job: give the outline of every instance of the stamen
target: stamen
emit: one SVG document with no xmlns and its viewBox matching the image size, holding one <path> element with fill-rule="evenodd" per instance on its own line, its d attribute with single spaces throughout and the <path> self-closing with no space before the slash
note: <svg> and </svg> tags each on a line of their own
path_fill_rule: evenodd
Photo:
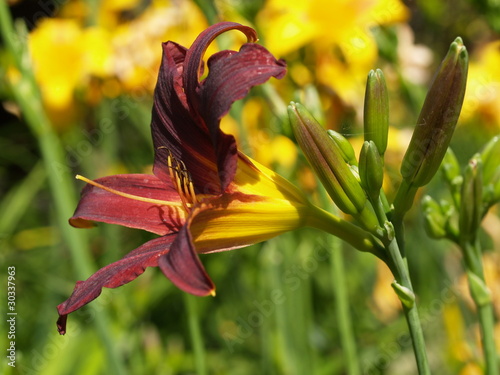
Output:
<svg viewBox="0 0 500 375">
<path fill-rule="evenodd" d="M 197 196 L 194 190 L 194 186 L 192 182 L 192 179 L 183 161 L 176 159 L 167 147 L 161 146 L 157 149 L 167 149 L 168 154 L 167 157 L 167 165 L 169 170 L 169 174 L 175 187 L 185 208 L 187 212 L 191 205 L 198 202 Z"/>
<path fill-rule="evenodd" d="M 149 203 L 165 206 L 184 208 L 186 208 L 185 204 L 176 202 L 166 201 L 155 199 L 138 196 L 131 194 L 125 193 L 108 187 L 98 183 L 85 177 L 77 174 L 75 178 L 83 181 L 89 184 L 102 189 L 111 193 L 127 198 Z"/>
</svg>

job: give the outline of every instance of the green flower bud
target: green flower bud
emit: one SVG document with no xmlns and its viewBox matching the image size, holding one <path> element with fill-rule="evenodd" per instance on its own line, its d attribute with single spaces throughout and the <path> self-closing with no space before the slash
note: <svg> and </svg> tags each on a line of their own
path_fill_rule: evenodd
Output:
<svg viewBox="0 0 500 375">
<path fill-rule="evenodd" d="M 332 140 L 336 143 L 341 152 L 343 158 L 346 163 L 357 166 L 357 162 L 354 149 L 349 141 L 341 134 L 333 130 L 327 130 L 327 133 Z"/>
<path fill-rule="evenodd" d="M 365 141 L 360 152 L 359 169 L 359 173 L 362 187 L 364 188 L 366 192 L 373 202 L 377 200 L 380 194 L 380 191 L 382 187 L 384 174 L 383 165 L 383 161 L 377 149 L 377 147 L 373 141 Z"/>
<path fill-rule="evenodd" d="M 424 227 L 429 237 L 436 239 L 440 239 L 447 236 L 446 225 L 447 220 L 443 214 L 441 207 L 434 199 L 429 196 L 425 196 L 422 201 L 422 205 L 424 212 Z"/>
<path fill-rule="evenodd" d="M 292 128 L 298 143 L 316 174 L 335 203 L 342 211 L 354 216 L 367 230 L 374 230 L 378 224 L 376 216 L 359 182 L 344 159 L 340 147 L 328 135 L 326 131 L 302 105 L 298 103 L 291 102 L 288 108 L 289 116 Z"/>
<path fill-rule="evenodd" d="M 460 194 L 463 178 L 461 174 L 461 168 L 455 155 L 451 148 L 448 148 L 444 157 L 441 167 L 444 177 L 450 188 L 451 193 L 454 201 L 458 208 L 460 199 Z"/>
<path fill-rule="evenodd" d="M 462 187 L 459 221 L 459 226 L 461 239 L 467 241 L 473 241 L 479 228 L 483 214 L 483 201 L 482 164 L 480 156 L 477 153 L 469 162 L 464 173 L 464 179 Z"/>
<path fill-rule="evenodd" d="M 415 296 L 414 292 L 412 291 L 408 288 L 403 286 L 396 281 L 394 280 L 391 284 L 392 287 L 395 292 L 402 303 L 406 308 L 410 309 L 414 306 L 416 297 Z"/>
<path fill-rule="evenodd" d="M 364 209 L 366 201 L 366 196 L 359 183 L 350 170 L 343 157 L 340 149 L 334 141 L 328 136 L 326 131 L 301 104 L 292 102 L 288 108 L 292 128 L 298 143 L 312 167 L 330 195 L 339 208 L 346 213 L 353 215 L 359 213 Z"/>
<path fill-rule="evenodd" d="M 484 306 L 491 303 L 492 299 L 491 292 L 485 283 L 480 277 L 475 274 L 471 272 L 467 272 L 469 288 L 470 288 L 471 295 L 478 306 Z"/>
<path fill-rule="evenodd" d="M 377 147 L 381 157 L 385 152 L 387 145 L 389 122 L 389 102 L 387 89 L 384 76 L 381 70 L 377 69 L 376 71 L 372 70 L 368 75 L 365 94 L 364 111 L 364 137 L 365 141 L 373 141 Z"/>
<path fill-rule="evenodd" d="M 445 178 L 448 183 L 452 184 L 455 179 L 461 175 L 461 168 L 455 154 L 451 148 L 448 148 L 444 156 L 443 161 L 441 166 Z"/>
<path fill-rule="evenodd" d="M 459 233 L 459 216 L 457 210 L 457 205 L 451 203 L 447 200 L 443 199 L 439 202 L 441 209 L 441 211 L 445 218 L 446 222 L 446 227 L 447 237 L 453 241 L 458 243 Z"/>
<path fill-rule="evenodd" d="M 483 176 L 484 184 L 487 185 L 498 179 L 496 176 L 500 175 L 500 166 L 499 162 L 500 158 L 500 136 L 495 136 L 487 143 L 481 152 L 480 155 L 483 165 Z"/>
<path fill-rule="evenodd" d="M 460 36 L 450 46 L 448 53 L 442 62 L 435 76 L 425 100 L 409 145 L 401 166 L 401 173 L 407 185 L 418 187 L 426 185 L 434 175 L 439 167 L 447 149 L 456 125 L 461 109 L 465 92 L 468 67 L 468 54 Z"/>
</svg>

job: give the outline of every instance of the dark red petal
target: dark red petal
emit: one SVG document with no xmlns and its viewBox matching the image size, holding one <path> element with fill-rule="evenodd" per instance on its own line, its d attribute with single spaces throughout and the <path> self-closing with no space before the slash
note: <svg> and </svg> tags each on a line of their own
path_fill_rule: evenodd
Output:
<svg viewBox="0 0 500 375">
<path fill-rule="evenodd" d="M 184 57 L 186 53 L 186 49 L 172 42 L 163 43 L 163 56 L 155 91 L 151 125 L 153 142 L 155 149 L 154 174 L 164 181 L 170 181 L 167 159 L 169 152 L 179 161 L 183 162 L 190 173 L 197 192 L 210 194 L 219 193 L 221 188 L 217 171 L 215 151 L 205 126 L 200 126 L 194 115 L 188 108 L 186 97 L 182 83 L 182 77 Z"/>
<path fill-rule="evenodd" d="M 191 294 L 199 296 L 206 296 L 215 293 L 215 286 L 206 272 L 194 248 L 192 237 L 189 230 L 189 221 L 180 231 L 171 247 L 171 250 L 160 258 L 158 265 L 165 275 L 168 278 L 180 289 Z"/>
<path fill-rule="evenodd" d="M 114 194 L 97 187 L 87 184 L 83 190 L 81 198 L 73 217 L 69 220 L 70 224 L 76 227 L 91 227 L 93 221 L 122 225 L 128 227 L 146 230 L 161 235 L 177 232 L 184 224 L 184 214 L 181 209 L 139 201 Z M 172 184 L 166 184 L 154 175 L 140 174 L 126 174 L 100 178 L 95 181 L 107 187 L 126 193 L 148 198 L 157 199 L 171 202 L 180 203 L 180 197 Z"/>
<path fill-rule="evenodd" d="M 254 29 L 234 22 L 220 22 L 208 28 L 199 35 L 193 43 L 186 54 L 184 74 L 183 73 L 184 86 L 187 97 L 188 103 L 196 112 L 198 105 L 197 89 L 199 85 L 199 79 L 201 75 L 201 69 L 203 56 L 208 47 L 216 37 L 225 32 L 231 30 L 238 30 L 245 34 L 249 42 L 253 42 L 257 41 L 257 35 Z"/>
<path fill-rule="evenodd" d="M 176 236 L 174 235 L 169 235 L 151 240 L 128 254 L 124 258 L 105 267 L 99 270 L 86 280 L 77 282 L 73 292 L 69 299 L 57 306 L 58 312 L 60 316 L 57 322 L 58 330 L 60 334 L 65 334 L 67 315 L 90 302 L 99 296 L 103 287 L 111 288 L 115 288 L 130 282 L 143 273 L 146 268 L 158 266 L 158 258 L 169 252 L 170 247 Z"/>
<path fill-rule="evenodd" d="M 234 101 L 244 98 L 252 87 L 262 84 L 272 77 L 282 78 L 286 72 L 286 63 L 282 60 L 278 60 L 262 46 L 255 44 L 244 44 L 238 53 L 228 53 L 224 51 L 211 57 L 208 61 L 209 74 L 199 89 L 199 95 L 200 99 L 199 112 L 208 127 L 218 157 L 217 162 L 223 190 L 225 190 L 234 177 L 237 160 L 237 153 L 234 138 L 223 133 L 220 129 L 220 120 L 229 110 Z"/>
</svg>

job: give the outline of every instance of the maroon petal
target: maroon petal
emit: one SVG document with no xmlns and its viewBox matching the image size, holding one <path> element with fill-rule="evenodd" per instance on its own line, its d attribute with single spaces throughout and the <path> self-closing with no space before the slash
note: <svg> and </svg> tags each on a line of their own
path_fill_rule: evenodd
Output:
<svg viewBox="0 0 500 375">
<path fill-rule="evenodd" d="M 184 212 L 179 208 L 139 201 L 114 194 L 92 185 L 88 184 L 83 189 L 81 199 L 73 217 L 69 220 L 71 225 L 78 227 L 91 227 L 94 221 L 121 225 L 133 228 L 141 229 L 161 235 L 177 232 L 184 224 Z M 148 198 L 171 202 L 180 203 L 180 197 L 172 184 L 166 184 L 154 175 L 140 174 L 125 174 L 112 176 L 96 179 L 95 181 L 107 187 L 126 193 Z"/>
<path fill-rule="evenodd" d="M 163 43 L 163 56 L 155 92 L 151 126 L 153 142 L 155 149 L 154 174 L 164 181 L 170 181 L 167 159 L 170 153 L 179 161 L 184 162 L 192 177 L 193 183 L 198 193 L 214 194 L 220 192 L 221 188 L 218 176 L 215 152 L 206 128 L 200 125 L 188 107 L 182 81 L 183 66 L 186 49 L 173 42 Z"/>
<path fill-rule="evenodd" d="M 237 160 L 237 152 L 234 138 L 220 131 L 220 120 L 229 110 L 232 103 L 245 97 L 251 88 L 264 83 L 272 77 L 281 78 L 286 74 L 286 63 L 282 60 L 278 60 L 262 46 L 255 44 L 244 44 L 238 53 L 230 53 L 224 51 L 211 57 L 208 61 L 209 74 L 199 89 L 200 102 L 198 111 L 208 127 L 218 157 L 217 162 L 223 190 L 225 190 L 234 177 Z"/>
<path fill-rule="evenodd" d="M 208 28 L 199 35 L 186 53 L 185 62 L 185 67 L 183 75 L 184 86 L 188 102 L 190 106 L 196 113 L 199 103 L 197 92 L 202 71 L 201 70 L 203 56 L 208 47 L 216 37 L 225 32 L 231 30 L 238 30 L 245 34 L 249 42 L 253 42 L 257 41 L 257 35 L 254 29 L 234 22 L 221 22 Z"/>
<path fill-rule="evenodd" d="M 170 247 L 176 235 L 168 235 L 151 240 L 128 254 L 124 258 L 105 267 L 99 270 L 86 280 L 77 282 L 73 292 L 69 299 L 57 306 L 58 312 L 60 316 L 57 322 L 58 330 L 60 334 L 65 334 L 67 315 L 90 302 L 99 296 L 103 287 L 111 288 L 115 288 L 125 284 L 133 280 L 143 273 L 147 267 L 158 266 L 158 258 L 169 252 Z"/>
<path fill-rule="evenodd" d="M 170 251 L 161 257 L 158 263 L 160 268 L 168 279 L 169 279 L 180 289 L 193 295 L 202 296 L 213 295 L 215 292 L 215 287 L 205 270 L 194 248 L 191 234 L 189 230 L 189 220 L 180 231 L 171 247 Z"/>
</svg>

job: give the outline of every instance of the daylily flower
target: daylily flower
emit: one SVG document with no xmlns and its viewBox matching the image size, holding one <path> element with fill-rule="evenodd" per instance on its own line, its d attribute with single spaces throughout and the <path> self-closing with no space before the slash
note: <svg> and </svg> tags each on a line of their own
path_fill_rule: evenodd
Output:
<svg viewBox="0 0 500 375">
<path fill-rule="evenodd" d="M 315 227 L 346 239 L 357 248 L 364 251 L 374 251 L 372 236 L 365 231 L 310 204 L 300 190 L 283 178 L 238 151 L 234 137 L 221 131 L 219 127 L 221 117 L 226 114 L 234 101 L 243 98 L 252 86 L 264 83 L 271 77 L 282 78 L 286 71 L 286 62 L 274 58 L 265 48 L 253 43 L 245 43 L 238 52 L 226 50 L 213 55 L 207 62 L 209 73 L 202 82 L 204 52 L 215 37 L 224 32 L 233 29 L 243 32 L 250 42 L 256 42 L 257 36 L 253 29 L 234 23 L 225 22 L 213 26 L 201 33 L 189 50 L 173 42 L 163 43 L 163 56 L 156 88 L 152 119 L 152 133 L 155 150 L 153 174 L 126 174 L 100 178 L 94 181 L 78 176 L 89 184 L 83 190 L 81 199 L 74 215 L 70 220 L 71 225 L 81 228 L 91 227 L 94 221 L 116 224 L 145 230 L 160 235 L 134 250 L 120 260 L 101 269 L 85 281 L 79 281 L 69 299 L 58 306 L 58 331 L 65 334 L 67 315 L 98 297 L 103 287 L 114 288 L 132 281 L 148 267 L 157 266 L 181 290 L 200 296 L 215 295 L 215 287 L 198 258 L 198 254 L 234 249 L 263 241 L 290 230 L 305 226 Z"/>
</svg>

